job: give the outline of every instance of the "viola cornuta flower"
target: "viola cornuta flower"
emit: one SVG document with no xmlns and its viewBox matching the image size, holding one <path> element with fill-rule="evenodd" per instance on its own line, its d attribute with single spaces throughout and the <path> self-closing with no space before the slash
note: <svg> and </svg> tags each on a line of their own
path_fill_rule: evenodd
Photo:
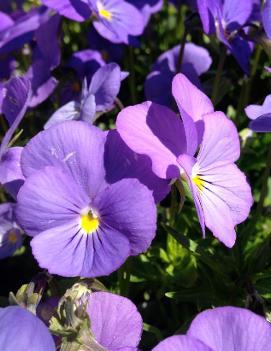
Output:
<svg viewBox="0 0 271 351">
<path fill-rule="evenodd" d="M 106 183 L 106 171 L 104 165 L 104 150 L 107 134 L 97 128 L 80 121 L 68 121 L 40 133 L 30 141 L 24 149 L 22 156 L 22 168 L 26 180 L 19 192 L 16 213 L 18 222 L 28 235 L 33 237 L 31 244 L 33 252 L 41 267 L 47 268 L 51 273 L 67 276 L 75 276 L 94 277 L 109 274 L 121 266 L 129 255 L 137 255 L 147 249 L 155 235 L 156 227 L 156 208 L 151 191 L 136 179 L 122 179 L 112 184 Z"/>
<path fill-rule="evenodd" d="M 271 95 L 268 95 L 265 99 L 262 105 L 250 105 L 245 108 L 245 111 L 248 117 L 252 120 L 249 124 L 249 128 L 256 132 L 270 132 L 271 130 Z"/>
<path fill-rule="evenodd" d="M 92 9 L 98 20 L 94 21 L 93 25 L 100 35 L 104 37 L 110 41 L 114 43 L 122 43 L 129 44 L 129 36 L 137 36 L 142 34 L 144 29 L 144 19 L 142 14 L 136 7 L 129 3 L 123 0 L 89 0 Z"/>
<path fill-rule="evenodd" d="M 14 204 L 10 203 L 5 203 L 0 205 L 0 259 L 2 259 L 10 256 L 21 246 L 22 242 L 22 233 L 15 221 L 14 212 Z"/>
<path fill-rule="evenodd" d="M 147 77 L 145 83 L 145 95 L 147 100 L 168 106 L 168 107 L 172 106 L 173 100 L 171 92 L 172 79 L 178 71 L 178 61 L 180 53 L 180 44 L 162 54 L 157 60 L 153 66 L 152 71 Z M 206 72 L 210 68 L 212 61 L 208 51 L 204 48 L 191 43 L 186 43 L 184 50 L 182 64 L 179 70 L 188 77 L 191 82 L 199 87 L 200 83 L 199 76 Z"/>
<path fill-rule="evenodd" d="M 10 307 L 0 308 L 0 348 L 2 351 L 17 350 L 40 351 L 55 351 L 56 349 L 53 339 L 48 329 L 42 321 L 32 313 L 21 307 L 17 306 L 8 306 Z"/>
<path fill-rule="evenodd" d="M 153 351 L 229 351 L 268 351 L 271 341 L 271 325 L 262 317 L 244 308 L 230 307 L 220 307 L 202 312 L 194 319 L 186 335 L 174 336 L 164 340 L 153 349 Z"/>
<path fill-rule="evenodd" d="M 137 153 L 147 155 L 151 158 L 153 171 L 158 176 L 164 179 L 172 179 L 181 178 L 189 184 L 194 200 L 200 223 L 205 235 L 205 224 L 219 240 L 229 247 L 234 245 L 236 237 L 235 226 L 245 220 L 249 213 L 252 202 L 251 191 L 245 176 L 234 163 L 239 158 L 240 146 L 238 134 L 235 125 L 221 112 L 214 112 L 213 106 L 209 98 L 197 88 L 182 74 L 177 74 L 173 81 L 173 93 L 182 117 L 182 121 L 170 110 L 163 106 L 149 102 L 127 108 L 120 112 L 117 119 L 117 129 L 126 144 Z M 198 155 L 194 156 L 199 148 Z"/>
<path fill-rule="evenodd" d="M 101 350 L 116 351 L 122 350 L 123 351 L 136 351 L 141 338 L 141 336 L 143 329 L 143 322 L 140 314 L 134 304 L 127 298 L 106 292 L 98 292 L 90 294 L 88 302 L 87 311 L 90 319 L 91 331 L 92 332 L 96 342 L 101 346 Z"/>
<path fill-rule="evenodd" d="M 9 128 L 2 141 L 0 148 L 0 182 L 13 197 L 16 197 L 19 188 L 24 181 L 24 177 L 21 171 L 20 162 L 22 147 L 14 147 L 8 148 L 8 145 L 14 133 L 25 114 L 30 98 L 31 91 L 30 88 L 30 81 L 24 77 L 24 78 L 15 77 L 3 86 L 1 93 L 3 95 L 2 112 L 9 124 Z"/>
</svg>

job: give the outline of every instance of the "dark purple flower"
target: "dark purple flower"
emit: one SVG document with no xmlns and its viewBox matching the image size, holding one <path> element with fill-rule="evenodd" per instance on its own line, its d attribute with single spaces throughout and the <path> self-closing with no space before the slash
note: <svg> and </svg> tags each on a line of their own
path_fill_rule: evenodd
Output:
<svg viewBox="0 0 271 351">
<path fill-rule="evenodd" d="M 44 127 L 45 129 L 66 120 L 81 120 L 92 123 L 100 115 L 108 110 L 113 106 L 120 89 L 121 80 L 127 76 L 126 72 L 121 72 L 120 68 L 115 62 L 101 67 L 94 74 L 88 87 L 87 79 L 84 81 L 81 96 L 80 102 L 75 101 L 71 101 L 60 108 L 52 115 Z"/>
<path fill-rule="evenodd" d="M 13 254 L 22 244 L 22 233 L 20 229 L 17 225 L 15 221 L 14 214 L 14 204 L 10 203 L 0 204 L 0 259 L 2 259 L 13 255 Z"/>
<path fill-rule="evenodd" d="M 0 182 L 13 197 L 15 197 L 24 179 L 20 165 L 20 160 L 22 148 L 20 147 L 16 147 L 8 148 L 8 145 L 14 133 L 22 119 L 26 111 L 30 98 L 30 82 L 25 78 L 14 77 L 2 88 L 1 94 L 3 94 L 2 111 L 9 124 L 9 128 L 2 141 L 0 148 Z"/>
<path fill-rule="evenodd" d="M 205 233 L 205 225 L 212 231 L 214 235 L 228 247 L 232 247 L 236 238 L 235 226 L 247 218 L 252 202 L 251 191 L 244 175 L 234 163 L 239 158 L 240 148 L 238 133 L 233 123 L 221 112 L 214 112 L 212 102 L 182 74 L 177 74 L 173 81 L 173 93 L 182 117 L 183 122 L 170 110 L 163 106 L 149 102 L 126 108 L 119 113 L 117 120 L 117 129 L 126 144 L 137 153 L 149 156 L 152 162 L 152 168 L 155 174 L 164 179 L 182 178 L 182 180 L 188 182 L 195 202 L 196 208 L 203 233 Z M 200 146 L 196 159 L 193 157 Z"/>
<path fill-rule="evenodd" d="M 103 350 L 114 351 L 136 351 L 141 338 L 141 336 L 143 329 L 143 321 L 135 305 L 127 298 L 106 292 L 96 292 L 89 295 L 87 311 L 89 315 L 91 327 L 91 331 L 98 345 L 102 347 Z"/>
<path fill-rule="evenodd" d="M 163 53 L 152 67 L 152 71 L 148 76 L 145 82 L 145 95 L 148 100 L 171 107 L 173 102 L 171 91 L 172 80 L 177 71 L 177 64 L 180 52 L 180 45 L 179 45 Z M 187 43 L 185 46 L 182 64 L 180 71 L 188 77 L 193 84 L 200 87 L 199 76 L 207 71 L 211 65 L 212 60 L 208 52 L 205 48 L 196 45 L 192 43 Z"/>
<path fill-rule="evenodd" d="M 97 18 L 97 21 L 94 21 L 93 25 L 100 35 L 104 37 L 110 41 L 114 43 L 120 43 L 129 44 L 129 36 L 137 36 L 142 34 L 144 29 L 144 20 L 142 14 L 138 11 L 136 7 L 127 2 L 123 0 L 89 0 L 91 7 Z"/>
<path fill-rule="evenodd" d="M 250 105 L 245 108 L 245 111 L 248 117 L 252 120 L 249 124 L 249 128 L 256 132 L 270 132 L 271 130 L 271 95 L 268 95 L 265 99 L 263 105 Z"/>
<path fill-rule="evenodd" d="M 55 351 L 56 349 L 53 339 L 48 329 L 40 319 L 30 312 L 23 308 L 18 306 L 11 306 L 4 308 L 0 308 L 0 348 L 2 351 L 15 350 L 40 351 Z"/>
<path fill-rule="evenodd" d="M 147 249 L 155 235 L 156 225 L 156 209 L 152 194 L 148 189 L 136 179 L 123 179 L 109 186 L 105 179 L 106 173 L 104 165 L 104 147 L 106 140 L 106 134 L 100 130 L 83 122 L 68 121 L 40 133 L 29 142 L 22 152 L 22 170 L 27 179 L 18 194 L 16 213 L 18 222 L 29 236 L 33 237 L 31 244 L 33 252 L 41 267 L 47 268 L 49 272 L 65 276 L 77 276 L 94 277 L 109 274 L 120 267 L 129 255 L 137 255 Z"/>
<path fill-rule="evenodd" d="M 226 351 L 230 350 L 247 351 L 265 351 L 269 349 L 271 341 L 271 325 L 265 319 L 246 309 L 234 307 L 219 307 L 211 310 L 207 310 L 198 314 L 192 322 L 190 327 L 186 335 L 177 335 L 164 340 L 153 349 L 153 351 Z"/>
<path fill-rule="evenodd" d="M 218 38 L 224 43 L 234 56 L 243 70 L 247 73 L 249 72 L 249 61 L 253 47 L 242 35 L 245 25 L 247 25 L 252 18 L 253 13 L 257 10 L 258 7 L 254 0 L 247 0 L 243 1 L 235 0 L 203 0 L 205 1 L 198 0 L 197 3 L 199 12 L 205 33 L 210 34 L 217 34 Z"/>
</svg>

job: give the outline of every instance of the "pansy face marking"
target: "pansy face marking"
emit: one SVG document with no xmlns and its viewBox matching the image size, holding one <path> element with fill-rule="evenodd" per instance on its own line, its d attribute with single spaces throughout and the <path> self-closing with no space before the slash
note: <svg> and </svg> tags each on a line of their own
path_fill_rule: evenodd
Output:
<svg viewBox="0 0 271 351">
<path fill-rule="evenodd" d="M 99 1 L 98 0 L 97 5 L 99 16 L 100 16 L 105 19 L 109 21 L 113 20 L 112 19 L 112 13 L 106 9 L 105 8 L 103 4 Z"/>
<path fill-rule="evenodd" d="M 100 222 L 98 217 L 94 210 L 90 208 L 88 208 L 81 214 L 80 221 L 80 227 L 83 232 L 87 234 L 91 234 L 97 230 Z"/>
</svg>

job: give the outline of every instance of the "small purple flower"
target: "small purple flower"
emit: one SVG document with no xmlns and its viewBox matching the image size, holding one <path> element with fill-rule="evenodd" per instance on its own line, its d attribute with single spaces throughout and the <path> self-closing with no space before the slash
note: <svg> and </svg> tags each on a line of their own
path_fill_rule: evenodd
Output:
<svg viewBox="0 0 271 351">
<path fill-rule="evenodd" d="M 88 122 L 93 123 L 96 118 L 108 110 L 113 106 L 120 89 L 121 80 L 127 76 L 126 72 L 121 72 L 120 68 L 116 63 L 111 63 L 99 68 L 93 76 L 89 86 L 86 79 L 84 80 L 80 102 L 75 101 L 71 101 L 60 108 L 52 115 L 44 127 L 46 129 L 58 123 L 68 120 L 82 120 Z"/>
<path fill-rule="evenodd" d="M 206 1 L 197 0 L 198 8 L 205 33 L 210 34 L 214 34 L 216 33 L 221 42 L 223 42 L 234 56 L 243 70 L 247 73 L 249 72 L 249 61 L 252 51 L 253 45 L 243 38 L 242 31 L 244 31 L 244 27 L 248 24 L 255 12 L 258 12 L 259 4 L 257 5 L 254 0 L 246 0 L 242 1 L 236 0 L 204 0 Z"/>
<path fill-rule="evenodd" d="M 161 9 L 163 5 L 163 0 L 128 0 L 127 2 L 131 3 L 134 6 L 142 13 L 144 20 L 144 25 L 145 27 L 148 23 L 152 14 L 156 13 L 161 10 Z"/>
<path fill-rule="evenodd" d="M 238 133 L 233 123 L 221 112 L 214 112 L 212 102 L 182 74 L 177 74 L 173 81 L 173 93 L 182 117 L 183 122 L 170 110 L 163 106 L 149 102 L 126 108 L 119 113 L 117 120 L 117 129 L 126 144 L 137 153 L 149 156 L 152 162 L 152 168 L 155 174 L 164 179 L 170 179 L 181 178 L 189 184 L 195 203 L 200 223 L 204 235 L 206 225 L 220 241 L 229 247 L 233 247 L 236 237 L 235 226 L 247 218 L 252 202 L 251 191 L 244 175 L 234 163 L 239 158 L 240 148 Z M 194 156 L 199 146 L 199 151 L 195 159 Z"/>
<path fill-rule="evenodd" d="M 271 341 L 271 325 L 263 318 L 244 308 L 230 307 L 219 307 L 211 310 L 207 310 L 198 314 L 193 321 L 186 335 L 177 335 L 166 339 L 157 345 L 152 351 L 225 351 L 229 350 L 248 351 L 265 351 L 269 349 Z"/>
<path fill-rule="evenodd" d="M 177 72 L 177 64 L 180 52 L 180 44 L 162 54 L 153 66 L 152 71 L 147 77 L 145 84 L 145 95 L 148 100 L 171 107 L 173 102 L 171 91 L 172 80 Z M 199 76 L 206 72 L 211 67 L 212 60 L 208 52 L 205 48 L 196 45 L 192 43 L 187 43 L 185 46 L 182 64 L 180 71 L 188 77 L 193 84 L 200 86 Z"/>
<path fill-rule="evenodd" d="M 143 329 L 143 322 L 140 314 L 134 304 L 127 298 L 106 292 L 96 292 L 89 295 L 87 311 L 90 319 L 91 329 L 96 342 L 105 350 L 112 351 L 136 351 L 141 338 L 141 336 Z"/>
<path fill-rule="evenodd" d="M 14 147 L 8 148 L 8 145 L 14 133 L 25 114 L 30 98 L 30 82 L 25 78 L 21 78 L 15 77 L 5 84 L 0 93 L 4 96 L 2 104 L 2 112 L 7 120 L 9 125 L 9 128 L 2 141 L 0 148 L 0 182 L 13 197 L 16 197 L 19 188 L 24 181 L 24 177 L 21 170 L 20 161 L 22 149 L 21 147 Z"/>
<path fill-rule="evenodd" d="M 0 348 L 2 351 L 15 350 L 40 351 L 55 351 L 56 349 L 53 339 L 48 329 L 42 321 L 33 314 L 20 306 L 10 306 L 5 308 L 0 308 Z"/>
<path fill-rule="evenodd" d="M 15 251 L 22 245 L 22 234 L 20 229 L 17 225 L 15 221 L 14 214 L 14 204 L 10 203 L 0 204 L 0 259 L 12 256 Z"/>
<path fill-rule="evenodd" d="M 156 208 L 151 191 L 136 179 L 123 179 L 110 185 L 105 181 L 106 174 L 104 163 L 104 150 L 106 139 L 106 134 L 97 128 L 82 122 L 68 121 L 40 133 L 30 141 L 24 149 L 22 156 L 22 169 L 26 179 L 18 194 L 16 212 L 17 221 L 27 234 L 33 237 L 31 244 L 33 252 L 41 267 L 46 268 L 52 273 L 64 276 L 75 276 L 94 277 L 109 274 L 120 267 L 129 255 L 137 255 L 147 249 L 155 235 L 156 227 Z"/>
<path fill-rule="evenodd" d="M 122 43 L 129 44 L 129 36 L 137 36 L 142 34 L 144 29 L 144 20 L 142 14 L 138 11 L 136 7 L 127 2 L 123 0 L 89 0 L 92 9 L 98 20 L 99 21 L 94 21 L 93 25 L 100 35 L 104 37 L 110 41 L 114 43 Z"/>
<path fill-rule="evenodd" d="M 245 111 L 248 117 L 252 120 L 249 124 L 249 128 L 256 132 L 270 132 L 271 130 L 271 95 L 268 95 L 265 99 L 263 105 L 250 105 L 245 108 Z"/>
</svg>

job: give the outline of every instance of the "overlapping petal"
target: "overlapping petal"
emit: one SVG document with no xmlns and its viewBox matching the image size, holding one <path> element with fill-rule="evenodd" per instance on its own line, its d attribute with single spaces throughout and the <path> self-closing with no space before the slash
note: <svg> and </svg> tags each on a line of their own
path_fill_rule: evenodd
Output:
<svg viewBox="0 0 271 351">
<path fill-rule="evenodd" d="M 185 335 L 177 335 L 168 338 L 159 343 L 156 347 L 151 350 L 153 351 L 214 351 L 206 345 L 196 338 Z"/>
</svg>

